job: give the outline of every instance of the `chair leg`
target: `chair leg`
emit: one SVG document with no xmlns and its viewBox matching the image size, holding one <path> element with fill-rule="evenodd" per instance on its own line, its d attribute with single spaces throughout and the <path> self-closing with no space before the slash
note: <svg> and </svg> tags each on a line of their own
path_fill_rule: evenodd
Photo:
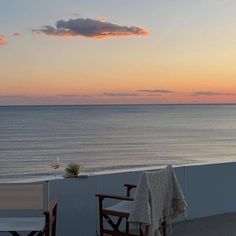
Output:
<svg viewBox="0 0 236 236">
<path fill-rule="evenodd" d="M 44 212 L 45 218 L 45 225 L 44 234 L 45 236 L 49 236 L 50 234 L 50 213 L 48 212 Z"/>
<path fill-rule="evenodd" d="M 129 231 L 129 225 L 128 218 L 126 218 L 126 232 L 128 235 Z"/>
<path fill-rule="evenodd" d="M 52 212 L 52 217 L 53 221 L 52 226 L 52 236 L 56 236 L 56 231 L 57 217 L 57 204 L 56 204 L 53 209 Z"/>
<path fill-rule="evenodd" d="M 103 236 L 103 216 L 102 212 L 103 206 L 103 198 L 101 197 L 99 197 L 99 218 L 100 232 L 100 236 Z"/>
<path fill-rule="evenodd" d="M 143 236 L 143 232 L 141 226 L 141 224 L 139 224 L 139 232 L 140 236 Z"/>
<path fill-rule="evenodd" d="M 163 223 L 163 236 L 167 236 L 167 224 L 165 220 Z"/>
</svg>

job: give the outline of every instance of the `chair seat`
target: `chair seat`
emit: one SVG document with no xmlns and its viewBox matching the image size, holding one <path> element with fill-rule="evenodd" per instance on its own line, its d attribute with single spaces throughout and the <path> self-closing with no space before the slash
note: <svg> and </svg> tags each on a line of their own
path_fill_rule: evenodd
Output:
<svg viewBox="0 0 236 236">
<path fill-rule="evenodd" d="M 133 203 L 132 201 L 124 201 L 126 200 L 122 201 L 118 202 L 118 203 L 106 208 L 103 209 L 116 212 L 130 213 L 132 209 Z"/>
<path fill-rule="evenodd" d="M 0 232 L 7 232 L 11 231 L 22 232 L 40 231 L 44 231 L 43 230 L 45 226 L 45 218 L 43 217 L 23 217 L 13 218 L 7 217 L 9 218 L 0 218 Z"/>
</svg>

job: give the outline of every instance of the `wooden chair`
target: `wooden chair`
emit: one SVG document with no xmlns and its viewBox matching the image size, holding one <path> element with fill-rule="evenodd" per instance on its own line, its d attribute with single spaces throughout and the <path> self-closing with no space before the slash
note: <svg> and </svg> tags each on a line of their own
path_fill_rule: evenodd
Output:
<svg viewBox="0 0 236 236">
<path fill-rule="evenodd" d="M 0 232 L 8 232 L 14 236 L 20 236 L 20 232 L 28 232 L 27 236 L 56 236 L 56 229 L 57 207 L 57 202 L 53 202 L 53 203 L 49 205 L 48 187 L 48 182 L 42 182 L 40 183 L 6 183 L 0 184 Z"/>
<path fill-rule="evenodd" d="M 49 236 L 50 234 L 50 229 L 51 231 L 51 236 L 56 236 L 56 232 L 57 218 L 57 208 L 58 204 L 55 200 L 53 204 L 51 204 L 50 211 L 48 212 L 46 211 L 50 218 L 49 219 Z"/>
<path fill-rule="evenodd" d="M 144 236 L 144 235 L 141 229 L 141 225 L 139 225 L 139 227 L 138 232 L 133 233 L 130 229 L 130 224 L 128 221 L 129 214 L 134 198 L 131 197 L 131 191 L 137 187 L 136 185 L 130 184 L 123 184 L 126 188 L 126 196 L 109 195 L 101 194 L 97 194 L 98 199 L 99 203 L 99 218 L 100 232 L 100 236 L 110 235 L 115 236 Z M 104 207 L 104 201 L 105 199 L 109 199 L 121 201 L 119 203 L 111 207 Z M 167 222 L 163 222 L 162 227 L 163 232 L 163 236 L 167 236 L 166 223 Z M 120 228 L 122 221 L 125 221 L 125 231 L 122 231 Z M 105 228 L 104 223 L 104 218 L 110 227 L 109 228 Z M 114 218 L 117 220 L 115 224 L 114 222 Z M 123 208 L 122 206 L 123 203 Z"/>
</svg>

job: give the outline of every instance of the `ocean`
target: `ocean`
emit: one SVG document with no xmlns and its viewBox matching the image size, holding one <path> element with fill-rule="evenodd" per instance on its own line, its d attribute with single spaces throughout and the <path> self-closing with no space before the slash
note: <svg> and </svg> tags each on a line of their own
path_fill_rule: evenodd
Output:
<svg viewBox="0 0 236 236">
<path fill-rule="evenodd" d="M 90 173 L 97 173 L 170 164 L 189 164 L 227 162 L 236 160 L 236 105 L 104 105 L 84 106 L 4 106 L 0 107 L 0 177 L 44 176 L 54 174 L 50 163 L 58 157 L 60 161 L 60 168 L 57 174 L 62 174 L 65 166 L 71 162 L 79 163 L 83 172 Z"/>
</svg>

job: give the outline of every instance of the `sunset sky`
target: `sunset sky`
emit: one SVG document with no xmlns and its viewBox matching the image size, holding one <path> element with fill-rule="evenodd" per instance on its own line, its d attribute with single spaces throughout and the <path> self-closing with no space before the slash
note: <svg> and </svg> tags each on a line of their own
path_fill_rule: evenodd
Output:
<svg viewBox="0 0 236 236">
<path fill-rule="evenodd" d="M 169 0 L 165 1 L 155 0 L 117 0 L 99 0 L 95 1 L 81 0 L 58 0 L 54 1 L 42 0 L 38 1 L 26 0 L 1 0 L 0 5 L 0 105 L 62 104 L 134 104 L 153 103 L 157 104 L 168 103 L 236 103 L 236 0 Z"/>
</svg>

